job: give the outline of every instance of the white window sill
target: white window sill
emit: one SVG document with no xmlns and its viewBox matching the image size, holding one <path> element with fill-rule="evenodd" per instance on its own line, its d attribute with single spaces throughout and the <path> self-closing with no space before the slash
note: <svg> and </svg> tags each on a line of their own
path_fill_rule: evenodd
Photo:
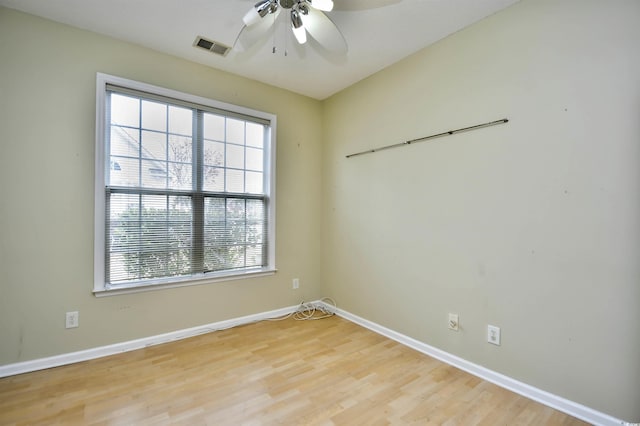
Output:
<svg viewBox="0 0 640 426">
<path fill-rule="evenodd" d="M 97 297 L 102 297 L 119 295 L 152 291 L 190 286 L 209 284 L 220 282 L 254 278 L 274 275 L 278 269 L 260 269 L 258 270 L 243 272 L 234 272 L 227 275 L 206 276 L 196 277 L 191 277 L 177 281 L 169 282 L 152 282 L 135 284 L 135 285 L 113 287 L 109 289 L 103 288 L 94 289 L 93 293 Z"/>
</svg>

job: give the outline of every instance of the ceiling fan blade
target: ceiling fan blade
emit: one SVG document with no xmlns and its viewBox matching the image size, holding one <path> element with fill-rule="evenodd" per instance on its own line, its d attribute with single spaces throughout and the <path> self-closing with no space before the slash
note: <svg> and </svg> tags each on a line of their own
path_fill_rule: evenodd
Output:
<svg viewBox="0 0 640 426">
<path fill-rule="evenodd" d="M 240 52 L 243 52 L 249 49 L 259 41 L 264 39 L 272 28 L 274 23 L 280 12 L 279 8 L 275 13 L 266 15 L 257 23 L 248 27 L 245 25 L 240 32 L 234 44 L 233 49 Z"/>
<path fill-rule="evenodd" d="M 337 27 L 329 17 L 319 10 L 310 7 L 308 15 L 302 15 L 303 24 L 310 36 L 314 39 L 324 48 L 329 51 L 336 53 L 347 53 L 348 47 L 345 38 Z"/>
<path fill-rule="evenodd" d="M 334 10 L 339 11 L 353 11 L 366 10 L 378 8 L 388 6 L 392 4 L 398 3 L 402 0 L 334 0 Z"/>
</svg>

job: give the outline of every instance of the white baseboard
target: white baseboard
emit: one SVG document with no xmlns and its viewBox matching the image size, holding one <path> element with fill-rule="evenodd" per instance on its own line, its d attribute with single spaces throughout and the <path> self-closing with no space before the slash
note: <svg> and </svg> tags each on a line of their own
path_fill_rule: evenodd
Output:
<svg viewBox="0 0 640 426">
<path fill-rule="evenodd" d="M 565 413 L 595 425 L 608 426 L 633 425 L 632 424 L 613 417 L 580 404 L 550 393 L 468 361 L 380 325 L 338 308 L 325 304 L 326 308 L 334 312 L 339 316 L 418 351 L 469 373 L 487 381 Z"/>
<path fill-rule="evenodd" d="M 0 366 L 0 377 L 4 377 L 75 363 L 134 350 L 183 339 L 206 333 L 233 327 L 289 314 L 297 309 L 298 305 L 290 307 L 221 321 L 209 324 L 148 337 L 80 351 L 38 359 L 10 364 Z"/>
</svg>

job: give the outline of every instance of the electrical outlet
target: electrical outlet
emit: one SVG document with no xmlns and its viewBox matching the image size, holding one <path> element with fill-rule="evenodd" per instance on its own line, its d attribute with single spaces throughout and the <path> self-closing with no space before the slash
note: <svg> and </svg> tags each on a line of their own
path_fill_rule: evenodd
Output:
<svg viewBox="0 0 640 426">
<path fill-rule="evenodd" d="M 448 316 L 448 328 L 451 330 L 455 331 L 459 331 L 459 318 L 458 314 L 449 313 Z"/>
<path fill-rule="evenodd" d="M 501 344 L 501 332 L 499 327 L 491 325 L 488 325 L 487 330 L 487 339 L 488 343 L 489 343 L 500 346 Z"/>
<path fill-rule="evenodd" d="M 68 312 L 66 313 L 66 317 L 65 328 L 69 329 L 70 328 L 74 328 L 79 327 L 79 314 L 78 310 L 73 312 Z"/>
<path fill-rule="evenodd" d="M 299 284 L 300 286 L 299 280 L 298 278 L 294 278 L 292 281 L 292 289 L 299 289 Z"/>
</svg>

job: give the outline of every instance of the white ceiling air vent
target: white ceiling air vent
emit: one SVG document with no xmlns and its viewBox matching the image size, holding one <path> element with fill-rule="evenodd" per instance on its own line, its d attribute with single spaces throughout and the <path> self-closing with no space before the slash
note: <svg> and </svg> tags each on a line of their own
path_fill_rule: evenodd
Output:
<svg viewBox="0 0 640 426">
<path fill-rule="evenodd" d="M 201 48 L 222 56 L 226 56 L 231 49 L 230 47 L 218 42 L 206 39 L 200 36 L 197 36 L 194 42 L 193 46 L 196 47 Z"/>
</svg>

